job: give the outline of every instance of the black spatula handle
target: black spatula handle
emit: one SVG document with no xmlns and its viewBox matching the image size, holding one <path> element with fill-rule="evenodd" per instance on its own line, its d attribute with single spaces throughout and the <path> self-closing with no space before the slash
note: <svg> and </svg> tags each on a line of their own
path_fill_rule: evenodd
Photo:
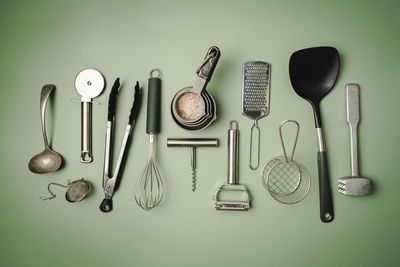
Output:
<svg viewBox="0 0 400 267">
<path fill-rule="evenodd" d="M 319 151 L 318 154 L 318 169 L 319 177 L 320 211 L 320 217 L 321 221 L 326 223 L 330 222 L 334 219 L 332 195 L 330 185 L 328 169 L 327 164 L 327 160 L 326 151 Z"/>
</svg>

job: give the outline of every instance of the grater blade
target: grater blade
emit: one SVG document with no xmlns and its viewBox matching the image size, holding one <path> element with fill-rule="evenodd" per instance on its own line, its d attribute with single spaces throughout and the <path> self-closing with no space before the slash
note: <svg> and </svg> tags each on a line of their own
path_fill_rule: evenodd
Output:
<svg viewBox="0 0 400 267">
<path fill-rule="evenodd" d="M 270 80 L 270 64 L 266 62 L 260 61 L 248 61 L 243 64 L 243 72 L 242 95 L 242 114 L 254 120 L 258 119 L 267 115 L 269 111 L 269 102 Z"/>
</svg>

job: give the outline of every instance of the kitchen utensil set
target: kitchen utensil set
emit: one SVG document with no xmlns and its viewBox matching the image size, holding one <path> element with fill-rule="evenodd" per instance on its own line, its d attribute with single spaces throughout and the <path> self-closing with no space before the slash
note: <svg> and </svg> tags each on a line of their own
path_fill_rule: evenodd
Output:
<svg viewBox="0 0 400 267">
<path fill-rule="evenodd" d="M 340 61 L 338 51 L 332 47 L 314 47 L 296 51 L 289 58 L 289 75 L 291 84 L 296 94 L 309 102 L 313 109 L 318 145 L 317 159 L 319 183 L 320 217 L 322 222 L 331 222 L 334 218 L 334 214 L 326 151 L 322 128 L 320 105 L 321 101 L 332 89 L 338 77 Z M 294 204 L 304 199 L 309 192 L 311 183 L 310 175 L 306 167 L 294 160 L 294 154 L 299 136 L 300 124 L 294 120 L 284 120 L 279 127 L 279 134 L 284 155 L 269 160 L 262 169 L 261 182 L 272 198 L 284 204 Z M 170 109 L 173 121 L 184 130 L 193 131 L 205 130 L 216 118 L 216 102 L 210 93 L 206 90 L 220 57 L 221 53 L 218 47 L 213 46 L 208 49 L 205 57 L 196 72 L 197 76 L 194 85 L 179 90 L 172 99 Z M 153 68 L 148 81 L 146 132 L 149 136 L 149 151 L 147 163 L 136 180 L 134 188 L 134 198 L 139 207 L 147 211 L 156 207 L 162 202 L 164 195 L 164 182 L 157 165 L 156 135 L 160 133 L 161 109 L 161 71 Z M 261 137 L 258 120 L 270 113 L 270 89 L 271 65 L 263 61 L 247 61 L 242 66 L 242 114 L 254 120 L 250 131 L 249 168 L 253 170 L 258 168 L 260 161 L 260 141 Z M 140 109 L 142 91 L 137 81 L 134 90 L 133 103 L 114 171 L 112 174 L 113 135 L 118 93 L 121 88 L 119 77 L 114 82 L 109 95 L 104 161 L 103 188 L 105 196 L 100 205 L 100 211 L 107 212 L 112 210 L 112 199 L 119 185 L 130 142 L 131 133 Z M 227 182 L 219 185 L 213 195 L 214 207 L 218 210 L 247 211 L 250 207 L 250 194 L 246 186 L 238 183 L 238 172 L 239 158 L 238 153 L 239 133 L 237 121 L 232 120 L 228 132 L 228 167 Z M 359 121 L 359 86 L 355 84 L 346 84 L 347 120 L 350 130 L 351 176 L 338 179 L 338 191 L 343 194 L 353 196 L 365 196 L 372 193 L 372 181 L 359 175 L 358 170 L 357 128 Z M 84 69 L 75 78 L 75 88 L 81 96 L 81 163 L 93 162 L 91 134 L 92 99 L 100 95 L 105 86 L 103 75 L 95 69 Z M 45 112 L 48 99 L 55 86 L 50 84 L 42 87 L 40 106 L 42 128 L 45 150 L 32 158 L 28 166 L 32 172 L 40 174 L 54 172 L 60 168 L 62 161 L 60 155 L 50 149 L 47 139 L 45 124 Z M 218 147 L 218 139 L 194 138 L 167 138 L 167 147 L 190 147 L 192 192 L 196 191 L 196 147 Z M 56 196 L 49 188 L 54 185 L 66 188 L 66 199 L 70 202 L 78 202 L 85 198 L 89 191 L 89 183 L 81 179 L 66 184 L 50 183 L 47 188 L 51 196 L 42 199 L 51 199 Z M 282 134 L 283 126 L 290 123 L 296 126 L 293 148 L 289 157 Z"/>
</svg>

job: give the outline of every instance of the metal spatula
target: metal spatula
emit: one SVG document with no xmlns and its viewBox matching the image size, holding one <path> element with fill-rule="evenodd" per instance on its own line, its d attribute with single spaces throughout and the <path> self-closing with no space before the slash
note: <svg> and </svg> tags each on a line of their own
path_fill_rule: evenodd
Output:
<svg viewBox="0 0 400 267">
<path fill-rule="evenodd" d="M 262 61 L 250 61 L 243 64 L 243 72 L 242 95 L 242 114 L 253 120 L 253 126 L 251 127 L 250 144 L 249 167 L 253 170 L 257 169 L 259 165 L 260 149 L 260 131 L 257 120 L 269 114 L 269 99 L 270 77 L 270 64 Z M 256 131 L 258 135 L 257 144 L 257 154 L 256 165 L 253 165 L 252 157 L 253 135 L 254 131 Z"/>
</svg>

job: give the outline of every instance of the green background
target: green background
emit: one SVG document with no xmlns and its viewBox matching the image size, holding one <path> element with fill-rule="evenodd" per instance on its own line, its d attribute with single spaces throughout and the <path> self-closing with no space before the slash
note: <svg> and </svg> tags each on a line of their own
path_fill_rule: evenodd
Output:
<svg viewBox="0 0 400 267">
<path fill-rule="evenodd" d="M 398 266 L 399 211 L 398 207 L 399 183 L 397 164 L 400 132 L 398 121 L 399 107 L 399 1 L 68 1 L 4 1 L 0 2 L 1 70 L 0 112 L 1 124 L 0 154 L 1 186 L 0 254 L 2 266 L 380 266 Z M 146 91 L 149 72 L 156 67 L 163 72 L 162 130 L 158 138 L 157 159 L 166 187 L 166 195 L 161 205 L 148 213 L 137 207 L 133 195 L 134 183 L 146 161 L 148 138 L 145 132 L 145 107 L 141 112 L 133 133 L 133 139 L 119 191 L 114 195 L 114 210 L 107 215 L 97 209 L 104 195 L 101 190 L 106 115 L 109 90 L 114 79 L 119 76 L 124 84 L 118 100 L 115 148 L 119 150 L 132 99 L 134 82 L 138 79 Z M 311 190 L 306 199 L 295 205 L 283 205 L 272 199 L 260 183 L 261 166 L 256 172 L 247 168 L 250 120 L 241 114 L 241 63 L 250 60 L 263 60 L 272 63 L 270 114 L 259 121 L 261 132 L 261 164 L 282 153 L 278 132 L 279 123 L 286 119 L 297 119 L 301 126 L 295 159 L 307 167 L 312 178 Z M 288 74 L 288 63 L 291 53 L 299 49 L 327 44 L 337 48 L 341 56 L 341 71 L 334 90 L 321 102 L 336 218 L 331 224 L 320 223 L 316 155 L 317 145 L 311 106 L 293 93 Z M 222 54 L 208 90 L 217 101 L 218 119 L 206 130 L 194 133 L 185 131 L 175 125 L 169 113 L 170 101 L 177 90 L 194 83 L 196 69 L 211 45 L 218 45 Z M 350 174 L 349 159 L 349 137 L 345 111 L 345 87 L 346 83 L 359 83 L 361 87 L 361 123 L 359 129 L 360 160 L 361 174 L 373 180 L 376 186 L 375 194 L 364 198 L 352 198 L 337 193 L 336 179 Z M 239 121 L 240 137 L 240 182 L 248 186 L 252 197 L 252 208 L 247 212 L 222 212 L 214 210 L 211 197 L 218 184 L 226 180 L 227 160 L 227 130 L 231 119 Z M 80 103 L 70 100 L 79 98 L 74 86 L 74 78 L 79 71 L 89 67 L 98 69 L 106 77 L 106 90 L 96 100 L 104 105 L 93 105 L 93 140 L 94 162 L 87 165 L 80 163 Z M 39 111 L 40 88 L 47 83 L 55 83 L 56 89 L 47 109 L 47 128 L 52 148 L 63 156 L 65 167 L 53 174 L 35 175 L 26 168 L 30 158 L 43 149 Z M 221 139 L 219 148 L 198 148 L 198 187 L 196 193 L 191 192 L 189 149 L 166 148 L 166 137 L 208 137 Z M 46 188 L 49 182 L 64 183 L 84 177 L 92 184 L 91 195 L 82 202 L 70 204 L 63 197 L 64 189 L 53 187 L 58 197 L 50 201 L 40 201 L 39 196 L 48 194 Z"/>
</svg>

